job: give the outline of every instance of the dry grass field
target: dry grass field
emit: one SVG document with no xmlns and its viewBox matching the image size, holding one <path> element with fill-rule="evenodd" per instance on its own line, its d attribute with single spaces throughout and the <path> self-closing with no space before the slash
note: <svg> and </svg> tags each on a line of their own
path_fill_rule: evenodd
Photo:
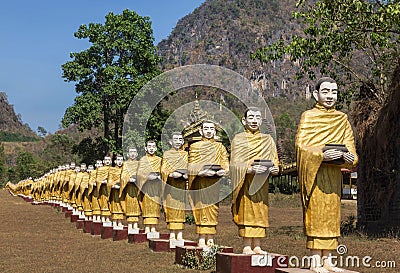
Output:
<svg viewBox="0 0 400 273">
<path fill-rule="evenodd" d="M 129 244 L 125 241 L 114 242 L 110 239 L 105 240 L 83 233 L 65 218 L 64 214 L 49 206 L 33 205 L 18 197 L 13 197 L 6 191 L 0 190 L 0 251 L 1 255 L 0 264 L 0 272 L 111 272 L 155 272 L 159 273 L 170 272 L 196 272 L 198 271 L 181 268 L 174 264 L 174 253 L 154 253 L 148 247 L 147 243 L 137 244 Z M 271 252 L 302 257 L 307 254 L 305 247 L 305 239 L 302 233 L 302 215 L 298 195 L 288 196 L 278 194 L 270 196 L 270 227 L 267 238 L 262 240 L 263 248 Z M 385 238 L 371 238 L 359 234 L 342 237 L 339 242 L 347 246 L 348 251 L 347 255 L 357 256 L 361 258 L 368 255 L 372 257 L 370 264 L 374 265 L 375 261 L 395 261 L 398 268 L 348 268 L 355 271 L 364 272 L 400 272 L 400 241 L 392 236 Z M 235 252 L 241 252 L 241 242 L 238 236 L 236 226 L 233 224 L 229 205 L 221 205 L 216 243 L 234 247 Z M 356 201 L 344 201 L 342 205 L 343 219 L 356 214 Z M 185 238 L 190 239 L 196 239 L 194 225 L 187 225 L 185 231 Z M 160 231 L 166 231 L 166 223 L 162 220 L 159 226 Z"/>
</svg>

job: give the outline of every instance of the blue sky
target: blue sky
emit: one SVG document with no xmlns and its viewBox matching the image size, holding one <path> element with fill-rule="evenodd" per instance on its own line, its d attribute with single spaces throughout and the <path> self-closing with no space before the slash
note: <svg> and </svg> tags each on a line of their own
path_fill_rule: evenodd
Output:
<svg viewBox="0 0 400 273">
<path fill-rule="evenodd" d="M 179 19 L 190 13 L 205 0 L 129 0 L 109 1 L 103 0 L 70 0 L 66 1 L 44 0 L 13 0 L 11 1 L 3 1 L 0 11 L 0 91 L 6 92 L 9 102 L 14 105 L 15 112 L 22 115 L 23 122 L 28 124 L 35 132 L 39 125 L 53 133 L 58 129 L 63 115 L 67 107 L 73 104 L 73 100 L 76 95 L 73 83 L 66 83 L 61 77 L 62 73 L 61 65 L 70 60 L 69 56 L 70 52 L 76 52 L 89 48 L 89 43 L 85 40 L 79 40 L 72 35 L 81 24 L 96 23 L 103 23 L 105 15 L 111 12 L 118 14 L 127 8 L 135 11 L 141 16 L 150 16 L 156 44 L 169 35 Z"/>
</svg>

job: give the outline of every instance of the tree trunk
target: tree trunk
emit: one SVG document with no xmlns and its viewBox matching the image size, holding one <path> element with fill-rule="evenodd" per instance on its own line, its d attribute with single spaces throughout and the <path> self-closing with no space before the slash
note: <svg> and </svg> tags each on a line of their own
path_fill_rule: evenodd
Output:
<svg viewBox="0 0 400 273">
<path fill-rule="evenodd" d="M 358 102 L 355 113 L 355 121 L 357 129 L 358 139 L 358 152 L 360 159 L 358 175 L 358 228 L 362 231 L 368 233 L 381 235 L 396 234 L 400 231 L 400 124 L 399 120 L 400 114 L 400 64 L 393 75 L 392 85 L 389 90 L 388 98 L 383 105 L 379 105 L 374 100 Z"/>
</svg>

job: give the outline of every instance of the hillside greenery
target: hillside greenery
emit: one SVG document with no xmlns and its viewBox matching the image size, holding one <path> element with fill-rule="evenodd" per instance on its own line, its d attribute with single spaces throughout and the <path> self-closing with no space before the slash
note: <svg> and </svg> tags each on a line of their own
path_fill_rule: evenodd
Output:
<svg viewBox="0 0 400 273">
<path fill-rule="evenodd" d="M 11 132 L 1 131 L 0 134 L 0 142 L 28 142 L 37 141 L 40 139 L 37 137 L 31 136 L 27 136 L 17 132 Z"/>
</svg>

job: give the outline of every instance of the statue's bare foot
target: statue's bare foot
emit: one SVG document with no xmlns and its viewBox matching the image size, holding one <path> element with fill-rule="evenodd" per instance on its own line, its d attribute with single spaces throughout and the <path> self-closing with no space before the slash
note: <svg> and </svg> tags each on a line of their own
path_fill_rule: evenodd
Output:
<svg viewBox="0 0 400 273">
<path fill-rule="evenodd" d="M 261 254 L 264 255 L 269 253 L 261 249 L 262 248 L 258 246 L 253 249 L 253 250 L 255 254 Z"/>
<path fill-rule="evenodd" d="M 247 246 L 243 248 L 243 252 L 241 253 L 251 255 L 253 254 L 256 254 L 251 248 L 250 246 Z"/>
<path fill-rule="evenodd" d="M 317 273 L 329 273 L 329 272 L 328 270 L 321 266 L 317 266 L 315 267 L 311 267 L 310 270 Z"/>
<path fill-rule="evenodd" d="M 199 238 L 198 247 L 205 247 L 206 246 L 205 239 L 201 238 L 200 240 Z"/>
<path fill-rule="evenodd" d="M 344 270 L 335 266 L 328 264 L 330 263 L 325 262 L 324 266 L 323 267 L 328 270 L 334 272 L 344 272 Z"/>
<path fill-rule="evenodd" d="M 214 246 L 214 240 L 213 239 L 209 239 L 207 242 L 207 246 L 210 247 Z"/>
</svg>

